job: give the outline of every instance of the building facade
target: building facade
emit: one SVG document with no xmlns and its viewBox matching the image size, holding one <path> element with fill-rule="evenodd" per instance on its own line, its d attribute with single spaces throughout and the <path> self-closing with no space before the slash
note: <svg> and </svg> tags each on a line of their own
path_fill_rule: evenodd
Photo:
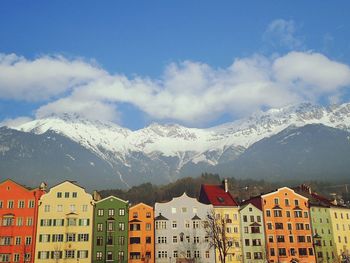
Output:
<svg viewBox="0 0 350 263">
<path fill-rule="evenodd" d="M 336 253 L 339 262 L 350 262 L 345 260 L 349 260 L 350 256 L 350 209 L 333 203 L 330 209 L 330 215 L 333 233 Z"/>
<path fill-rule="evenodd" d="M 307 198 L 298 194 L 293 190 L 287 187 L 284 187 L 272 192 L 261 196 L 262 208 L 264 215 L 267 255 L 269 262 L 289 262 L 312 263 L 316 262 L 314 252 L 311 225 L 309 206 Z"/>
<path fill-rule="evenodd" d="M 94 201 L 91 195 L 85 192 L 84 188 L 81 187 L 72 182 L 66 181 L 51 188 L 49 192 L 43 195 L 39 201 L 36 245 L 35 262 L 51 263 L 62 262 L 71 262 L 90 263 L 92 260 L 91 254 L 92 246 L 92 226 Z"/>
<path fill-rule="evenodd" d="M 129 235 L 128 250 L 129 256 L 128 263 L 155 263 L 154 248 L 154 212 L 153 207 L 147 205 L 143 203 L 139 203 L 129 208 Z"/>
<path fill-rule="evenodd" d="M 209 247 L 209 241 L 206 228 L 205 227 L 207 215 L 212 211 L 213 207 L 209 205 L 198 202 L 197 199 L 188 197 L 185 193 L 182 196 L 175 198 L 168 202 L 155 204 L 155 255 L 157 263 L 175 263 L 187 262 L 210 263 L 215 261 L 215 257 L 214 250 Z"/>
<path fill-rule="evenodd" d="M 218 220 L 216 222 L 222 225 L 221 227 L 225 229 L 225 235 L 228 241 L 227 243 L 230 247 L 227 254 L 226 262 L 242 262 L 241 230 L 240 223 L 239 210 L 239 206 L 238 204 L 229 191 L 228 186 L 227 180 L 224 180 L 222 185 L 202 185 L 201 187 L 199 200 L 200 202 L 213 205 L 215 216 Z M 220 263 L 219 252 L 217 249 L 216 254 L 216 261 Z"/>
<path fill-rule="evenodd" d="M 331 214 L 331 210 L 330 208 L 332 205 L 331 201 L 321 196 L 316 193 L 312 192 L 310 187 L 306 185 L 302 185 L 293 189 L 296 191 L 296 192 L 308 198 L 309 202 L 310 210 L 312 233 L 313 233 L 314 245 L 316 260 L 319 263 L 334 263 L 339 262 L 339 258 L 337 255 L 335 242 L 332 223 Z"/>
<path fill-rule="evenodd" d="M 45 192 L 46 185 L 42 184 L 39 188 L 33 189 L 29 189 L 11 180 L 6 180 L 0 184 L 0 262 L 34 262 L 36 234 L 38 200 Z"/>
<path fill-rule="evenodd" d="M 125 263 L 127 262 L 128 248 L 128 202 L 113 196 L 108 197 L 100 200 L 95 203 L 93 227 L 93 262 L 112 262 Z"/>
<path fill-rule="evenodd" d="M 243 262 L 248 263 L 265 263 L 267 259 L 265 244 L 265 239 L 263 218 L 263 214 L 262 209 L 251 203 L 247 204 L 242 204 L 240 210 L 241 229 L 242 237 L 242 254 Z"/>
</svg>

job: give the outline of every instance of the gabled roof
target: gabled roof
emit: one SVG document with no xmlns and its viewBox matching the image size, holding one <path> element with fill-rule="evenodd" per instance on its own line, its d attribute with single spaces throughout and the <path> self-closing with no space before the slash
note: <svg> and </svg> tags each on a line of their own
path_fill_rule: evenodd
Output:
<svg viewBox="0 0 350 263">
<path fill-rule="evenodd" d="M 259 223 L 255 222 L 249 225 L 250 226 L 261 226 Z"/>
<path fill-rule="evenodd" d="M 138 219 L 133 219 L 128 222 L 132 223 L 143 222 Z"/>
<path fill-rule="evenodd" d="M 9 179 L 6 179 L 0 182 L 0 185 L 8 183 L 11 183 L 26 191 L 30 192 L 31 191 L 35 191 L 39 189 L 38 187 L 34 188 L 31 188 L 21 184 L 13 180 L 8 178 Z"/>
<path fill-rule="evenodd" d="M 250 204 L 251 204 L 257 208 L 258 209 L 262 211 L 262 202 L 261 195 L 259 195 L 257 196 L 252 197 L 249 199 L 244 201 L 239 205 L 244 206 Z"/>
<path fill-rule="evenodd" d="M 160 213 L 159 214 L 156 218 L 155 216 L 155 220 L 169 220 Z"/>
<path fill-rule="evenodd" d="M 109 196 L 104 198 L 96 202 L 97 203 L 99 203 L 107 201 L 107 200 L 111 199 L 111 198 L 124 203 L 127 204 L 128 204 L 128 201 L 126 200 L 124 200 L 113 195 L 111 195 Z"/>
<path fill-rule="evenodd" d="M 238 204 L 229 191 L 226 192 L 222 185 L 209 185 L 203 184 L 201 187 L 200 201 L 206 203 L 212 204 L 214 207 L 217 206 L 230 206 L 230 207 L 234 206 L 238 206 Z"/>
<path fill-rule="evenodd" d="M 190 220 L 201 220 L 201 219 L 197 214 Z"/>
</svg>

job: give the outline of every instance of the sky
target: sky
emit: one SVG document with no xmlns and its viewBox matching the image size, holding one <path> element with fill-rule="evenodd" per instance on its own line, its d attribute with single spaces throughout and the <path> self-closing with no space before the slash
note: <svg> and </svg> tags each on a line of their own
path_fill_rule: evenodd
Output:
<svg viewBox="0 0 350 263">
<path fill-rule="evenodd" d="M 305 102 L 323 105 L 349 102 L 350 72 L 350 1 L 187 1 L 106 1 L 28 1 L 4 0 L 0 6 L 0 125 L 15 126 L 34 119 L 63 114 L 77 114 L 86 118 L 110 121 L 133 130 L 142 128 L 154 122 L 163 123 L 177 123 L 190 127 L 209 127 L 245 117 L 257 111 Z"/>
</svg>

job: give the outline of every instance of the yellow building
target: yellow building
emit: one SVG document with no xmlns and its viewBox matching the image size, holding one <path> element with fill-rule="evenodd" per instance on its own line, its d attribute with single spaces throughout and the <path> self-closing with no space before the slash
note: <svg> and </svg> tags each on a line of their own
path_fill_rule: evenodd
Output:
<svg viewBox="0 0 350 263">
<path fill-rule="evenodd" d="M 36 246 L 35 262 L 39 263 L 75 262 L 86 263 L 91 262 L 92 232 L 93 207 L 94 203 L 92 196 L 84 191 L 85 189 L 69 181 L 66 181 L 51 188 L 50 191 L 42 196 L 39 202 L 38 213 L 38 220 Z"/>
<path fill-rule="evenodd" d="M 199 201 L 206 204 L 212 204 L 214 208 L 214 211 L 216 218 L 224 219 L 224 226 L 226 229 L 225 235 L 226 235 L 230 248 L 227 255 L 226 260 L 227 263 L 235 263 L 242 262 L 242 249 L 240 235 L 240 226 L 239 205 L 229 192 L 227 180 L 224 180 L 222 185 L 202 185 L 201 187 Z M 220 262 L 219 257 L 218 251 L 216 251 L 216 262 Z"/>
<path fill-rule="evenodd" d="M 333 232 L 336 251 L 339 262 L 342 262 L 343 259 L 350 256 L 350 208 L 334 205 L 330 207 L 330 214 Z"/>
</svg>

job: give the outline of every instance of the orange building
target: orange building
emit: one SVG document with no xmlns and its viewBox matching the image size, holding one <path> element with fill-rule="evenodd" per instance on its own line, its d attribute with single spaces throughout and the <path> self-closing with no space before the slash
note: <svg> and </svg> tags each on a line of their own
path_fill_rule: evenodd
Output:
<svg viewBox="0 0 350 263">
<path fill-rule="evenodd" d="M 46 185 L 42 184 L 39 188 L 33 189 L 29 189 L 9 179 L 0 183 L 0 262 L 34 262 L 35 244 L 36 234 L 38 201 L 45 192 Z"/>
<path fill-rule="evenodd" d="M 312 235 L 310 215 L 307 198 L 298 194 L 291 189 L 286 187 L 277 189 L 276 191 L 261 196 L 262 203 L 262 207 L 264 214 L 266 243 L 267 245 L 267 255 L 270 262 L 298 262 L 311 263 L 316 262 L 314 253 Z"/>
<path fill-rule="evenodd" d="M 133 206 L 129 209 L 129 239 L 128 243 L 129 263 L 155 263 L 154 256 L 154 212 L 153 207 L 147 205 L 143 203 L 138 204 Z"/>
</svg>

